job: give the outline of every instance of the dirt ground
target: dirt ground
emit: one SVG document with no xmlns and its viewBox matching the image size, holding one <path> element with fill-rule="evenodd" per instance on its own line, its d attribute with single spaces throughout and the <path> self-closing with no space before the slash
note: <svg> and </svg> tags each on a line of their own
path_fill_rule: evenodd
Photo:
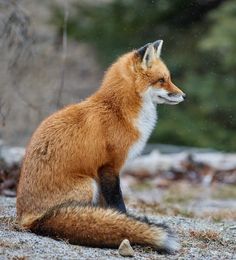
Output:
<svg viewBox="0 0 236 260">
<path fill-rule="evenodd" d="M 169 225 L 172 229 L 176 231 L 180 239 L 182 248 L 178 254 L 174 255 L 162 255 L 149 248 L 134 247 L 135 254 L 134 259 L 236 259 L 236 230 L 235 211 L 236 209 L 235 200 L 225 199 L 210 199 L 200 202 L 193 195 L 190 200 L 187 199 L 190 195 L 183 191 L 183 195 L 186 199 L 180 199 L 179 193 L 179 189 L 184 190 L 185 183 L 176 188 L 176 194 L 173 196 L 173 188 L 168 190 L 164 197 L 163 203 L 151 202 L 142 200 L 142 193 L 147 191 L 151 195 L 156 196 L 153 190 L 138 189 L 134 186 L 132 190 L 137 199 L 130 199 L 129 192 L 126 192 L 126 201 L 129 209 L 134 213 L 139 215 L 145 213 L 152 221 L 159 222 L 163 222 Z M 117 250 L 92 248 L 71 245 L 63 241 L 57 241 L 50 238 L 38 236 L 32 233 L 18 231 L 15 226 L 15 198 L 9 198 L 1 196 L 0 199 L 0 259 L 101 259 L 122 259 Z M 198 216 L 189 210 L 190 203 L 195 203 L 195 209 L 203 213 L 208 211 L 208 215 L 204 215 Z M 187 190 L 195 192 L 199 188 L 191 189 Z M 216 217 L 218 213 L 218 218 L 214 218 L 214 214 Z M 219 214 L 220 210 L 221 216 Z"/>
</svg>

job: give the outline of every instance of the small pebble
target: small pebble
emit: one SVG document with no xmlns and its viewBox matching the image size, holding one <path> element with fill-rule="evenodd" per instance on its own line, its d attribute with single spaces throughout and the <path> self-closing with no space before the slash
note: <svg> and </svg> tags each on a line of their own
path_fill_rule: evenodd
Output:
<svg viewBox="0 0 236 260">
<path fill-rule="evenodd" d="M 130 244 L 129 240 L 128 239 L 124 239 L 121 243 L 118 249 L 119 254 L 122 256 L 129 257 L 133 257 L 134 255 L 134 251 Z"/>
</svg>

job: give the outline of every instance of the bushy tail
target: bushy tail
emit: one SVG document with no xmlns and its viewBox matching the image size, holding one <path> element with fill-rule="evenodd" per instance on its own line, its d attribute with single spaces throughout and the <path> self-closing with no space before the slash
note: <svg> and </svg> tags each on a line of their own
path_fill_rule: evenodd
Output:
<svg viewBox="0 0 236 260">
<path fill-rule="evenodd" d="M 75 201 L 70 201 L 54 207 L 47 212 L 39 219 L 35 222 L 31 229 L 35 233 L 68 240 L 70 243 L 87 246 L 97 247 L 118 248 L 123 239 L 128 239 L 132 245 L 133 244 L 148 246 L 152 247 L 159 251 L 164 251 L 171 253 L 179 249 L 179 245 L 173 233 L 165 225 L 157 224 L 149 224 L 144 218 L 143 220 L 122 214 L 111 209 L 106 209 L 89 206 L 84 206 Z"/>
</svg>

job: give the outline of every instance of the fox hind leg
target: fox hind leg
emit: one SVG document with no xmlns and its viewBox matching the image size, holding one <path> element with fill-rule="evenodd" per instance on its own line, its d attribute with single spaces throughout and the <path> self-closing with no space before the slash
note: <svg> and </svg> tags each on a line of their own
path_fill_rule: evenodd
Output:
<svg viewBox="0 0 236 260">
<path fill-rule="evenodd" d="M 82 177 L 76 180 L 76 184 L 75 186 L 64 200 L 64 201 L 69 200 L 73 200 L 77 201 L 81 203 L 96 205 L 100 204 L 99 203 L 100 195 L 100 191 L 99 186 L 95 180 L 89 177 Z"/>
</svg>

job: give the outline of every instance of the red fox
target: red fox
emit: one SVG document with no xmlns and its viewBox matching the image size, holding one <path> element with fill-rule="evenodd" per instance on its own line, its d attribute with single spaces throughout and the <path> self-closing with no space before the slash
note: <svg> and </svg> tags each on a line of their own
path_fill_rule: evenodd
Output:
<svg viewBox="0 0 236 260">
<path fill-rule="evenodd" d="M 131 244 L 135 244 L 152 247 L 158 251 L 175 252 L 180 248 L 176 235 L 165 225 L 151 223 L 145 219 L 137 218 L 127 214 L 120 186 L 119 173 L 126 162 L 139 154 L 144 147 L 156 123 L 156 104 L 177 104 L 185 99 L 185 94 L 172 83 L 169 71 L 166 66 L 160 58 L 163 41 L 159 40 L 138 49 L 130 52 L 120 57 L 106 72 L 101 86 L 96 93 L 80 103 L 68 106 L 53 114 L 43 121 L 33 135 L 27 148 L 21 171 L 17 194 L 17 215 L 19 224 L 22 229 L 30 230 L 37 234 L 65 239 L 74 244 L 97 247 L 117 248 L 123 239 L 128 239 Z"/>
</svg>

